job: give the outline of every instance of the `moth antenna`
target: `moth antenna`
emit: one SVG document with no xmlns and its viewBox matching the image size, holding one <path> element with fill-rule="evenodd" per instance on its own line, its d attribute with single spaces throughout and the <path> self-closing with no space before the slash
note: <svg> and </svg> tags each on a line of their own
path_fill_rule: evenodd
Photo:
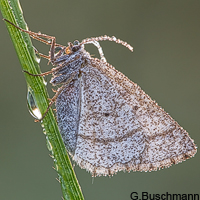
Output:
<svg viewBox="0 0 200 200">
<path fill-rule="evenodd" d="M 96 40 L 89 40 L 93 38 L 89 38 L 84 40 L 80 43 L 83 44 L 89 44 L 90 43 L 97 47 L 98 50 L 102 61 L 107 62 L 105 57 L 104 56 L 103 50 L 98 41 Z"/>
<path fill-rule="evenodd" d="M 101 47 L 98 42 L 99 48 L 95 42 L 108 40 L 109 41 L 113 41 L 124 46 L 130 50 L 131 51 L 133 51 L 133 47 L 129 44 L 126 42 L 116 38 L 115 36 L 110 37 L 110 36 L 105 35 L 105 36 L 96 37 L 88 38 L 84 39 L 81 43 L 82 44 L 86 44 L 90 43 L 94 44 L 96 46 L 97 46 L 98 49 L 101 56 L 101 52 L 99 51 L 102 51 L 103 52 Z M 104 53 L 103 56 L 104 58 Z"/>
</svg>

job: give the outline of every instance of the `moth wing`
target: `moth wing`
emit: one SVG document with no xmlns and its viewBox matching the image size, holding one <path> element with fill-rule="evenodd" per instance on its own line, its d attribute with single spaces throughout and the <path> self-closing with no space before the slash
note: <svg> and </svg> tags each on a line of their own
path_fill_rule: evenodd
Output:
<svg viewBox="0 0 200 200">
<path fill-rule="evenodd" d="M 122 170 L 145 171 L 157 170 L 157 168 L 169 167 L 173 164 L 179 163 L 192 156 L 196 153 L 196 147 L 186 131 L 181 127 L 136 84 L 131 81 L 126 77 L 111 66 L 97 59 L 91 59 L 91 63 L 88 63 L 83 69 L 80 82 L 80 116 L 77 139 L 77 143 L 73 159 L 83 168 L 89 171 L 94 175 L 110 175 Z"/>
<path fill-rule="evenodd" d="M 62 92 L 57 96 L 55 107 L 56 105 L 57 118 L 58 126 L 63 140 L 66 147 L 69 152 L 73 153 L 76 147 L 77 139 L 78 126 L 79 122 L 80 102 L 80 79 L 78 79 L 78 74 L 77 77 L 73 80 L 66 86 L 63 88 L 61 88 Z"/>
</svg>

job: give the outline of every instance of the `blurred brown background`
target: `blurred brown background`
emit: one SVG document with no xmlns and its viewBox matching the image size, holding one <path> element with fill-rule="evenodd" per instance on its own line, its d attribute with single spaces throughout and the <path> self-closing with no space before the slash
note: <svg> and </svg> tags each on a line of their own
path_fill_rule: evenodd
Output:
<svg viewBox="0 0 200 200">
<path fill-rule="evenodd" d="M 200 1 L 196 0 L 191 1 L 181 0 L 170 1 L 150 0 L 137 1 L 133 0 L 118 1 L 114 0 L 83 0 L 48 1 L 40 0 L 30 1 L 20 0 L 27 24 L 30 30 L 56 36 L 58 43 L 66 45 L 68 41 L 81 40 L 87 37 L 105 35 L 115 36 L 130 43 L 134 48 L 133 54 L 124 47 L 113 42 L 101 42 L 107 61 L 125 74 L 133 81 L 139 84 L 145 92 L 158 102 L 175 120 L 188 131 L 198 146 L 200 142 L 200 108 L 199 104 L 200 94 L 200 10 Z M 20 65 L 7 31 L 4 22 L 0 19 L 0 45 L 1 49 L 0 60 L 1 67 L 0 90 L 1 95 L 0 102 L 1 109 L 0 124 L 0 200 L 50 200 L 61 199 L 62 195 L 60 185 L 56 180 L 57 174 L 52 168 L 53 164 L 46 146 L 45 136 L 39 123 L 35 123 L 27 109 L 26 100 L 26 85 Z M 155 172 L 147 173 L 134 172 L 128 173 L 121 172 L 111 178 L 103 177 L 93 179 L 90 174 L 76 166 L 75 171 L 86 200 L 111 200 L 129 200 L 131 192 L 145 192 L 161 194 L 167 192 L 172 193 L 189 194 L 198 193 L 200 186 L 200 156 L 198 152 L 195 157 L 175 166 Z M 48 54 L 48 47 L 35 41 L 34 46 L 42 53 Z M 87 45 L 86 49 L 92 54 L 99 58 L 97 49 L 91 45 Z M 47 66 L 47 61 L 43 60 L 40 65 L 43 72 L 49 70 L 51 66 Z M 50 83 L 47 88 L 51 88 Z M 49 89 L 51 97 L 53 95 Z"/>
</svg>

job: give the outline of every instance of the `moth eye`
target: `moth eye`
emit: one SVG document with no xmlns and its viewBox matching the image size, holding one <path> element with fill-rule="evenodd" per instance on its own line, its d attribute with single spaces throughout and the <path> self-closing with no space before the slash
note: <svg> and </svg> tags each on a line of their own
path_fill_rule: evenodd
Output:
<svg viewBox="0 0 200 200">
<path fill-rule="evenodd" d="M 77 40 L 76 40 L 72 43 L 75 45 L 79 45 L 81 43 Z"/>
<path fill-rule="evenodd" d="M 75 52 L 79 50 L 80 49 L 80 45 L 76 45 L 72 47 L 72 51 Z"/>
</svg>

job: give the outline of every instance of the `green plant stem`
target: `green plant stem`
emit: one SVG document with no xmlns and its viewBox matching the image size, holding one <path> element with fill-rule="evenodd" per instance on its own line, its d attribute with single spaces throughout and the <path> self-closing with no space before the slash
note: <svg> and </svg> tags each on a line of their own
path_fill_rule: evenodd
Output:
<svg viewBox="0 0 200 200">
<path fill-rule="evenodd" d="M 43 120 L 41 124 L 47 140 L 47 145 L 51 153 L 54 160 L 55 169 L 57 170 L 62 189 L 64 199 L 78 199 L 76 200 L 84 199 L 77 179 L 74 172 L 63 142 L 61 136 L 59 132 L 55 118 L 51 109 L 50 109 L 46 116 Z M 6 23 L 9 32 L 21 64 L 23 70 L 25 70 L 33 74 L 41 73 L 30 38 L 28 34 L 20 31 L 10 24 Z M 48 95 L 42 77 L 35 77 L 25 74 L 25 78 L 29 89 L 30 88 L 34 95 L 35 104 L 36 104 L 41 113 L 45 112 L 48 106 L 48 102 L 47 99 Z M 3 17 L 22 28 L 26 30 L 26 24 L 24 20 L 21 8 L 18 0 L 0 0 L 0 7 Z"/>
</svg>

